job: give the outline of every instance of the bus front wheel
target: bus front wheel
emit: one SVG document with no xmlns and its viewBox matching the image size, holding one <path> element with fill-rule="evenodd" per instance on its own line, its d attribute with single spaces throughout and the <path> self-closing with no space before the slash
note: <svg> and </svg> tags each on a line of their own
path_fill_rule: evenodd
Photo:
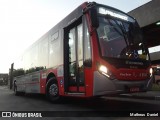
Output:
<svg viewBox="0 0 160 120">
<path fill-rule="evenodd" d="M 46 89 L 46 95 L 49 101 L 53 102 L 57 102 L 59 99 L 60 98 L 59 93 L 58 85 L 54 79 L 55 78 L 53 78 L 49 79 L 49 81 L 47 82 Z"/>
</svg>

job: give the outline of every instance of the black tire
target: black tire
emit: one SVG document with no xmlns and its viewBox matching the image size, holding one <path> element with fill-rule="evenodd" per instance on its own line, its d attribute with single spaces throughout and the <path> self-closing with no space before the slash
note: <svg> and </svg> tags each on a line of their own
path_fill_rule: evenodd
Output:
<svg viewBox="0 0 160 120">
<path fill-rule="evenodd" d="M 49 80 L 46 85 L 46 96 L 49 101 L 55 103 L 56 101 L 57 103 L 60 98 L 59 94 L 59 90 L 57 82 L 54 78 L 53 78 L 49 79 Z"/>
</svg>

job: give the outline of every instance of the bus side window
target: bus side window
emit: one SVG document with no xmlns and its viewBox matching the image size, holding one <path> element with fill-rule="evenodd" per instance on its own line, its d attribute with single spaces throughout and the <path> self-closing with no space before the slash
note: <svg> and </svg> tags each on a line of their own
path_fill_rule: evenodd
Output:
<svg viewBox="0 0 160 120">
<path fill-rule="evenodd" d="M 91 67 L 92 65 L 91 52 L 91 47 L 90 38 L 89 34 L 86 20 L 85 19 L 84 26 L 84 65 L 87 67 Z"/>
</svg>

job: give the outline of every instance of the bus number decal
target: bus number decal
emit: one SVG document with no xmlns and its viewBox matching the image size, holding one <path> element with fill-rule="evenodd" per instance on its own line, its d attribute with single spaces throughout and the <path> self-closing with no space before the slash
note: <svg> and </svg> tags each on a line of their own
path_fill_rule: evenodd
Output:
<svg viewBox="0 0 160 120">
<path fill-rule="evenodd" d="M 42 79 L 45 79 L 46 77 L 46 73 L 43 73 L 42 75 Z"/>
</svg>

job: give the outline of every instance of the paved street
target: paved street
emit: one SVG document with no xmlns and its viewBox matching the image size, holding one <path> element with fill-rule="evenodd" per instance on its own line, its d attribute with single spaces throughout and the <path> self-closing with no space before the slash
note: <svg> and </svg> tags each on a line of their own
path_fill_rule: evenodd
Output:
<svg viewBox="0 0 160 120">
<path fill-rule="evenodd" d="M 60 103 L 56 104 L 51 103 L 46 100 L 45 96 L 38 95 L 34 95 L 16 96 L 12 93 L 14 92 L 5 87 L 0 87 L 0 111 L 41 111 L 51 111 L 49 112 L 57 111 L 55 112 L 63 111 L 68 112 L 71 116 L 72 112 L 74 114 L 78 114 L 77 110 L 78 111 L 86 111 L 82 113 L 86 113 L 86 114 L 91 112 L 97 114 L 97 116 L 93 118 L 95 119 L 101 116 L 98 116 L 100 110 L 101 111 L 106 112 L 106 114 L 110 114 L 112 112 L 116 113 L 117 112 L 122 112 L 136 111 L 134 112 L 141 111 L 151 111 L 149 112 L 156 111 L 160 111 L 160 100 L 137 99 L 121 97 L 104 97 L 97 99 L 91 100 L 72 98 L 64 98 Z M 90 118 L 94 114 L 90 115 L 86 118 L 88 119 L 92 119 Z M 120 120 L 120 119 L 116 117 L 115 119 Z M 100 118 L 104 120 L 104 117 Z M 145 116 L 143 119 L 147 119 Z M 80 115 L 77 116 L 81 117 Z M 134 120 L 134 116 L 133 119 Z"/>
</svg>

